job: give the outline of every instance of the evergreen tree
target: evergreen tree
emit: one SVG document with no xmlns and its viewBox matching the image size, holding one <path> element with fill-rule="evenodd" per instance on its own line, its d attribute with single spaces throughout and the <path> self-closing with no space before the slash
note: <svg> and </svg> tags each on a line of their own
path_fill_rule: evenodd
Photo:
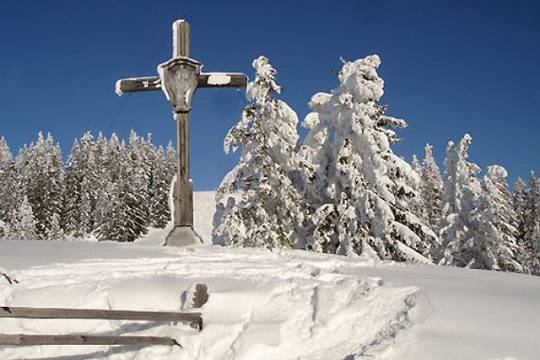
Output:
<svg viewBox="0 0 540 360">
<path fill-rule="evenodd" d="M 414 213 L 411 204 L 418 198 L 419 178 L 409 164 L 393 153 L 390 145 L 399 141 L 392 128 L 406 127 L 406 121 L 385 115 L 386 107 L 378 103 L 383 93 L 383 81 L 376 72 L 381 60 L 374 55 L 352 62 L 345 62 L 339 76 L 340 85 L 330 93 L 317 93 L 310 101 L 311 113 L 307 115 L 303 123 L 309 132 L 299 151 L 298 164 L 303 182 L 303 193 L 313 212 L 312 225 L 308 230 L 307 247 L 318 251 L 399 260 L 414 260 L 430 258 L 432 249 L 437 248 L 438 238 Z"/>
<path fill-rule="evenodd" d="M 482 183 L 482 191 L 478 203 L 478 207 L 473 210 L 471 214 L 474 236 L 469 252 L 471 257 L 468 261 L 470 267 L 480 269 L 523 272 L 524 268 L 518 261 L 520 255 L 516 237 L 518 233 L 517 226 L 517 218 L 514 211 L 511 197 L 506 180 L 507 172 L 503 167 L 495 165 L 487 168 L 487 173 Z"/>
<path fill-rule="evenodd" d="M 540 223 L 540 182 L 533 171 L 531 171 L 529 177 L 529 188 L 527 192 L 523 214 L 523 247 L 529 254 L 528 258 L 529 262 L 528 263 L 529 267 L 533 272 L 537 267 L 538 259 L 536 256 L 535 244 L 536 228 Z"/>
<path fill-rule="evenodd" d="M 134 231 L 133 220 L 128 218 L 129 188 L 129 171 L 126 165 L 128 161 L 127 154 L 124 143 L 119 140 L 117 136 L 113 133 L 107 144 L 103 154 L 104 164 L 104 169 L 108 170 L 103 174 L 101 181 L 103 185 L 98 195 L 96 203 L 95 226 L 95 234 L 98 239 L 103 240 L 132 241 L 137 237 Z"/>
<path fill-rule="evenodd" d="M 55 214 L 61 215 L 63 201 L 62 196 L 63 191 L 62 187 L 63 177 L 62 159 L 61 152 L 59 145 L 54 143 L 52 136 L 49 133 L 46 138 L 40 132 L 36 143 L 22 149 L 16 160 L 16 166 L 20 174 L 23 185 L 24 191 L 32 208 L 36 222 L 37 238 L 45 238 L 47 233 L 51 226 L 51 222 Z"/>
<path fill-rule="evenodd" d="M 166 162 L 165 160 L 167 172 L 169 175 L 170 179 L 172 179 L 176 173 L 177 165 L 178 161 L 177 159 L 176 152 L 171 142 L 169 142 L 165 150 L 166 158 Z"/>
<path fill-rule="evenodd" d="M 79 177 L 81 197 L 78 211 L 80 215 L 80 219 L 79 228 L 77 232 L 80 236 L 87 236 L 95 230 L 95 213 L 99 194 L 104 190 L 101 185 L 105 185 L 101 176 L 103 175 L 100 170 L 100 155 L 93 136 L 90 132 L 85 132 L 80 140 L 81 152 L 79 161 L 80 171 L 80 179 Z M 107 141 L 102 135 L 101 142 Z"/>
<path fill-rule="evenodd" d="M 411 163 L 411 167 L 414 172 L 420 177 L 422 174 L 422 167 L 418 158 L 416 155 L 413 155 Z"/>
<path fill-rule="evenodd" d="M 165 150 L 160 146 L 157 151 L 155 157 L 155 162 L 152 171 L 152 176 L 151 199 L 149 211 L 150 213 L 150 225 L 159 228 L 164 228 L 170 220 L 170 213 L 168 201 L 169 192 L 172 177 L 170 169 L 167 166 L 167 160 L 165 156 Z"/>
<path fill-rule="evenodd" d="M 132 241 L 136 238 L 129 226 L 129 220 L 127 216 L 128 211 L 125 205 L 125 198 L 122 192 L 122 185 L 116 182 L 112 182 L 107 185 L 108 186 L 107 190 L 101 193 L 97 205 L 97 209 L 100 221 L 96 225 L 95 234 L 99 240 Z"/>
<path fill-rule="evenodd" d="M 132 130 L 130 134 L 130 138 L 129 143 L 126 149 L 126 156 L 127 160 L 126 167 L 126 173 L 127 179 L 122 179 L 125 185 L 124 189 L 126 202 L 127 216 L 132 232 L 136 238 L 145 233 L 149 224 L 149 215 L 150 191 L 152 176 L 152 162 L 153 150 L 148 141 L 138 136 L 136 132 Z"/>
<path fill-rule="evenodd" d="M 86 231 L 82 231 L 81 220 L 81 205 L 82 201 L 81 184 L 83 176 L 83 170 L 81 166 L 81 149 L 78 141 L 74 140 L 66 166 L 64 180 L 64 200 L 62 218 L 62 227 L 65 231 L 65 233 L 77 238 L 82 237 Z"/>
<path fill-rule="evenodd" d="M 49 240 L 63 240 L 65 236 L 64 232 L 61 226 L 60 217 L 58 214 L 54 214 L 52 219 L 50 228 L 48 230 L 46 238 Z"/>
<path fill-rule="evenodd" d="M 538 222 L 533 229 L 530 238 L 530 240 L 532 251 L 530 263 L 530 269 L 532 274 L 536 275 L 540 275 L 540 225 Z"/>
<path fill-rule="evenodd" d="M 38 238 L 37 227 L 37 223 L 35 220 L 31 205 L 27 197 L 28 196 L 24 196 L 22 201 L 19 207 L 15 211 L 14 209 L 13 222 L 9 228 L 10 230 L 8 236 L 10 239 L 17 240 L 33 240 Z"/>
<path fill-rule="evenodd" d="M 433 230 L 437 230 L 441 219 L 442 209 L 443 183 L 439 168 L 433 156 L 431 145 L 426 144 L 424 148 L 425 154 L 422 164 L 421 183 L 421 207 L 423 210 L 423 218 Z"/>
<path fill-rule="evenodd" d="M 6 226 L 12 221 L 11 216 L 13 209 L 17 208 L 20 201 L 21 192 L 19 186 L 17 173 L 15 169 L 15 165 L 12 154 L 4 138 L 0 137 L 0 221 L 4 222 Z"/>
<path fill-rule="evenodd" d="M 514 210 L 516 214 L 518 226 L 518 237 L 523 240 L 525 233 L 525 214 L 527 199 L 526 183 L 519 177 L 514 183 L 513 190 L 513 202 Z"/>
<path fill-rule="evenodd" d="M 447 155 L 444 162 L 445 168 L 443 183 L 444 204 L 442 211 L 442 217 L 439 231 L 444 251 L 442 264 L 464 267 L 468 265 L 472 259 L 471 248 L 473 244 L 474 234 L 472 228 L 471 211 L 476 208 L 481 191 L 481 185 L 476 176 L 480 170 L 476 164 L 468 162 L 468 149 L 472 140 L 469 134 L 465 134 L 462 140 L 457 144 L 449 142 L 447 149 Z"/>
<path fill-rule="evenodd" d="M 66 167 L 65 182 L 65 194 L 64 209 L 62 221 L 63 227 L 66 233 L 77 238 L 85 237 L 89 235 L 94 231 L 95 227 L 96 208 L 99 195 L 103 190 L 106 183 L 107 175 L 107 171 L 105 162 L 107 141 L 104 136 L 100 133 L 96 141 L 90 132 L 85 132 L 79 141 L 74 142 Z"/>
<path fill-rule="evenodd" d="M 409 202 L 408 206 L 410 210 L 417 218 L 422 220 L 425 224 L 429 225 L 429 222 L 426 220 L 423 207 L 422 208 L 423 203 L 422 192 L 423 185 L 422 172 L 422 166 L 417 156 L 413 155 L 411 163 L 411 167 L 413 171 L 414 181 L 410 181 L 410 186 L 412 187 L 414 196 L 410 196 L 408 202 Z"/>
<path fill-rule="evenodd" d="M 539 222 L 540 224 L 540 182 L 532 170 L 529 177 L 529 188 L 526 199 L 524 214 L 524 237 L 530 242 L 534 229 Z"/>
<path fill-rule="evenodd" d="M 532 270 L 532 244 L 526 240 L 525 221 L 525 214 L 527 199 L 527 193 L 526 184 L 520 177 L 515 181 L 512 195 L 514 211 L 516 215 L 517 229 L 517 238 L 519 253 L 519 262 L 524 268 L 524 273 L 530 273 Z"/>
<path fill-rule="evenodd" d="M 242 118 L 228 133 L 224 142 L 225 151 L 241 149 L 240 161 L 226 176 L 218 188 L 216 196 L 218 207 L 215 218 L 213 236 L 215 242 L 243 246 L 252 246 L 272 248 L 277 247 L 302 247 L 298 233 L 303 221 L 303 216 L 300 195 L 294 187 L 290 177 L 290 171 L 294 163 L 293 155 L 298 138 L 297 129 L 297 115 L 286 103 L 273 97 L 281 92 L 281 88 L 275 81 L 276 70 L 271 66 L 267 58 L 261 56 L 252 63 L 256 73 L 255 80 L 248 84 L 247 95 L 252 101 L 243 109 Z"/>
</svg>

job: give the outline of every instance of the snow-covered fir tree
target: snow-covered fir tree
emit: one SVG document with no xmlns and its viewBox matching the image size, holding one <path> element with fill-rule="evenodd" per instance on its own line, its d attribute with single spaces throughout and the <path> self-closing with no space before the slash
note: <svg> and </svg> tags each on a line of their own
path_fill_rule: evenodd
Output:
<svg viewBox="0 0 540 360">
<path fill-rule="evenodd" d="M 146 233 L 149 222 L 149 206 L 151 202 L 150 195 L 151 187 L 154 150 L 150 144 L 151 138 L 150 134 L 147 140 L 140 137 L 133 129 L 130 134 L 129 144 L 126 149 L 126 163 L 124 164 L 126 168 L 125 191 L 125 198 L 128 218 L 131 230 L 137 238 L 142 234 Z"/>
<path fill-rule="evenodd" d="M 423 198 L 422 200 L 422 189 L 423 185 L 422 180 L 422 166 L 417 156 L 413 155 L 411 163 L 411 167 L 416 176 L 419 181 L 412 181 L 411 185 L 413 188 L 415 196 L 409 197 L 408 204 L 411 212 L 417 217 L 423 220 L 426 224 L 430 224 L 426 220 L 424 214 L 424 210 L 422 207 Z"/>
<path fill-rule="evenodd" d="M 474 234 L 471 213 L 477 206 L 479 197 L 482 191 L 480 182 L 476 177 L 480 170 L 477 164 L 467 162 L 468 150 L 472 140 L 470 134 L 465 134 L 461 141 L 456 144 L 450 140 L 447 149 L 447 155 L 444 162 L 445 170 L 443 181 L 443 191 L 444 197 L 441 222 L 440 223 L 440 235 L 444 251 L 442 264 L 464 267 L 468 265 L 473 258 Z"/>
<path fill-rule="evenodd" d="M 297 115 L 285 102 L 273 96 L 281 92 L 281 87 L 275 81 L 276 71 L 265 57 L 261 56 L 252 62 L 256 72 L 254 80 L 247 85 L 247 96 L 252 102 L 243 108 L 241 120 L 228 132 L 224 142 L 225 151 L 241 149 L 240 162 L 227 174 L 218 188 L 216 198 L 218 207 L 214 221 L 215 228 L 213 232 L 214 242 L 242 246 L 249 246 L 273 248 L 278 247 L 304 247 L 298 234 L 303 222 L 303 209 L 300 196 L 291 180 L 290 173 L 294 163 L 294 150 L 298 140 L 297 125 Z"/>
<path fill-rule="evenodd" d="M 411 163 L 411 167 L 414 172 L 419 176 L 421 176 L 422 172 L 422 166 L 417 156 L 415 155 L 413 155 Z"/>
<path fill-rule="evenodd" d="M 128 202 L 129 176 L 126 165 L 127 161 L 127 155 L 124 142 L 119 140 L 116 134 L 113 133 L 108 141 L 103 155 L 105 172 L 101 179 L 103 185 L 97 197 L 95 215 L 95 234 L 98 239 L 103 240 L 132 241 L 137 237 L 134 232 L 133 221 L 128 218 Z"/>
<path fill-rule="evenodd" d="M 74 140 L 67 163 L 65 170 L 64 183 L 64 200 L 62 216 L 62 227 L 66 233 L 77 238 L 82 236 L 85 231 L 82 232 L 80 206 L 82 201 L 81 186 L 81 182 L 83 175 L 81 165 L 81 149 L 78 141 Z"/>
<path fill-rule="evenodd" d="M 512 200 L 513 198 L 513 205 L 517 220 L 518 238 L 523 239 L 525 232 L 525 212 L 527 200 L 527 190 L 526 183 L 519 177 L 514 183 L 513 188 Z"/>
<path fill-rule="evenodd" d="M 0 139 L 0 220 L 7 225 L 12 221 L 11 216 L 13 209 L 16 209 L 20 201 L 21 191 L 13 157 L 7 143 L 2 136 Z"/>
<path fill-rule="evenodd" d="M 439 168 L 433 156 L 432 145 L 426 144 L 424 148 L 424 158 L 422 162 L 421 177 L 421 206 L 424 219 L 434 231 L 438 231 L 439 222 L 441 218 L 442 209 L 443 183 Z"/>
<path fill-rule="evenodd" d="M 37 225 L 32 208 L 27 196 L 23 196 L 22 202 L 20 204 L 14 211 L 14 213 L 12 217 L 13 221 L 9 228 L 9 232 L 6 236 L 10 239 L 17 240 L 32 240 L 38 238 Z"/>
<path fill-rule="evenodd" d="M 103 191 L 104 179 L 107 171 L 105 167 L 104 159 L 107 142 L 103 135 L 100 133 L 96 141 L 90 132 L 85 132 L 79 141 L 74 142 L 67 164 L 65 173 L 64 190 L 65 195 L 63 216 L 62 221 L 65 232 L 69 235 L 75 237 L 84 237 L 89 235 L 94 231 L 95 225 L 95 213 L 98 196 Z"/>
<path fill-rule="evenodd" d="M 418 196 L 419 177 L 408 163 L 393 153 L 390 145 L 399 141 L 391 127 L 406 127 L 406 121 L 385 115 L 386 107 L 378 103 L 383 94 L 383 81 L 376 73 L 381 61 L 376 54 L 353 62 L 345 62 L 339 76 L 339 86 L 330 93 L 317 93 L 310 101 L 311 113 L 307 115 L 303 123 L 309 132 L 299 151 L 298 164 L 303 181 L 303 193 L 314 215 L 307 236 L 307 247 L 318 251 L 385 259 L 429 261 L 432 255 L 431 251 L 437 247 L 438 239 L 434 232 L 415 215 L 410 207 L 411 199 Z"/>
<path fill-rule="evenodd" d="M 167 171 L 169 175 L 172 178 L 176 174 L 177 164 L 177 160 L 176 151 L 173 146 L 171 141 L 169 142 L 165 150 L 166 158 L 166 165 Z"/>
<path fill-rule="evenodd" d="M 64 232 L 61 226 L 60 215 L 58 214 L 53 214 L 53 220 L 52 218 L 50 227 L 48 230 L 46 235 L 46 239 L 51 240 L 62 240 L 66 237 L 65 236 Z"/>
<path fill-rule="evenodd" d="M 472 268 L 518 272 L 524 272 L 524 267 L 518 262 L 521 256 L 516 237 L 518 236 L 517 219 L 513 206 L 511 197 L 506 180 L 508 173 L 502 166 L 493 165 L 488 167 L 482 183 L 482 191 L 476 208 L 472 210 L 471 217 L 474 235 L 468 252 L 471 256 L 467 265 Z"/>
<path fill-rule="evenodd" d="M 535 275 L 540 275 L 540 223 L 536 223 L 531 233 L 530 238 L 531 249 L 530 266 L 530 272 Z"/>
<path fill-rule="evenodd" d="M 80 185 L 81 199 L 78 211 L 80 215 L 80 221 L 77 233 L 83 236 L 91 234 L 95 229 L 95 225 L 96 221 L 95 214 L 97 203 L 100 193 L 104 190 L 102 186 L 106 185 L 104 176 L 106 175 L 103 167 L 102 160 L 104 160 L 104 149 L 106 146 L 106 139 L 102 136 L 100 137 L 101 147 L 99 149 L 93 135 L 88 131 L 80 138 L 81 152 L 79 161 L 80 173 L 79 181 Z"/>
<path fill-rule="evenodd" d="M 529 178 L 529 187 L 526 198 L 524 214 L 524 236 L 526 239 L 530 239 L 535 228 L 538 223 L 540 223 L 540 180 L 536 177 L 535 173 L 531 171 Z"/>
<path fill-rule="evenodd" d="M 516 215 L 517 229 L 517 239 L 519 251 L 519 262 L 524 268 L 524 273 L 530 273 L 532 270 L 532 253 L 533 255 L 532 244 L 526 239 L 525 222 L 525 214 L 527 199 L 527 185 L 519 176 L 518 179 L 514 182 L 513 189 L 512 199 L 514 211 Z"/>
<path fill-rule="evenodd" d="M 152 174 L 151 197 L 149 209 L 149 217 L 150 225 L 154 227 L 161 228 L 165 227 L 170 218 L 170 212 L 168 204 L 168 194 L 171 184 L 173 169 L 168 169 L 166 156 L 164 148 L 160 145 L 155 154 L 155 162 L 152 168 Z"/>
<path fill-rule="evenodd" d="M 63 191 L 62 187 L 63 181 L 62 154 L 59 145 L 54 143 L 52 135 L 48 134 L 46 139 L 40 131 L 36 143 L 22 149 L 16 159 L 16 167 L 20 175 L 22 186 L 32 208 L 36 223 L 37 237 L 41 239 L 46 237 L 47 232 L 51 226 L 51 222 L 55 214 L 62 214 L 63 196 Z"/>
<path fill-rule="evenodd" d="M 529 268 L 535 272 L 538 267 L 538 257 L 534 255 L 538 254 L 535 248 L 535 238 L 537 234 L 536 229 L 540 222 L 540 180 L 536 177 L 535 173 L 531 171 L 529 177 L 528 191 L 526 195 L 523 216 L 523 247 L 527 250 L 529 250 Z"/>
</svg>

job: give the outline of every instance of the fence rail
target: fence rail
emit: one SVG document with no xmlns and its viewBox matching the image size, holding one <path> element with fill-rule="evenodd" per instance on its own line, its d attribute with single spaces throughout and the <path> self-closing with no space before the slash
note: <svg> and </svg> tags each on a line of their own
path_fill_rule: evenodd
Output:
<svg viewBox="0 0 540 360">
<path fill-rule="evenodd" d="M 85 335 L 38 335 L 16 334 L 10 335 L 4 334 L 0 334 L 0 345 L 19 345 L 23 346 L 36 345 L 156 345 L 181 346 L 176 340 L 168 337 L 146 336 L 107 336 Z"/>
<path fill-rule="evenodd" d="M 171 321 L 187 323 L 200 329 L 202 328 L 202 320 L 201 313 L 197 312 L 172 312 L 150 311 L 112 310 L 90 309 L 52 308 L 13 307 L 0 307 L 0 318 L 22 318 L 45 319 L 96 319 L 119 320 L 136 320 L 159 321 Z"/>
</svg>

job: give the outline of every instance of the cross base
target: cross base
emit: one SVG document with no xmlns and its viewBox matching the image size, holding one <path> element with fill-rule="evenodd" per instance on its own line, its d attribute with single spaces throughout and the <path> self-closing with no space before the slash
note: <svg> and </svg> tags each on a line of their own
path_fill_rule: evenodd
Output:
<svg viewBox="0 0 540 360">
<path fill-rule="evenodd" d="M 195 232 L 191 226 L 187 225 L 188 226 L 175 226 L 171 231 L 166 238 L 165 246 L 173 246 L 180 247 L 192 245 L 198 245 L 202 243 L 200 236 Z"/>
</svg>

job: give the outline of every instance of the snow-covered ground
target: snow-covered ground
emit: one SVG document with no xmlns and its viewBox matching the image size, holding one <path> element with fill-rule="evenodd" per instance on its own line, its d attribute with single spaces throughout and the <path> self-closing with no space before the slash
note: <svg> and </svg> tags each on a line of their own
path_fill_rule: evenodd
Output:
<svg viewBox="0 0 540 360">
<path fill-rule="evenodd" d="M 0 278 L 0 305 L 155 310 L 179 310 L 185 307 L 185 292 L 196 283 L 206 283 L 211 297 L 202 310 L 206 328 L 199 332 L 179 324 L 121 321 L 0 319 L 0 333 L 78 333 L 135 335 L 148 334 L 172 336 L 182 344 L 183 349 L 158 346 L 144 348 L 94 346 L 0 347 L 0 359 L 229 359 L 538 359 L 540 352 L 540 277 L 442 267 L 362 262 L 356 259 L 295 251 L 270 251 L 258 249 L 238 249 L 204 246 L 179 249 L 158 246 L 165 231 L 156 231 L 135 244 L 92 242 L 0 241 L 0 264 L 20 282 L 11 286 Z M 197 232 L 208 242 L 213 210 L 213 193 L 205 192 L 195 194 Z"/>
</svg>

